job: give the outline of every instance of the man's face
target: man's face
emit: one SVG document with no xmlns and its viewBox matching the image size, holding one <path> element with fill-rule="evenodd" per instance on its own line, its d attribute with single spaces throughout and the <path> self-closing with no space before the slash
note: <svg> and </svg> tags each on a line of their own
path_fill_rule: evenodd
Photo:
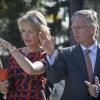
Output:
<svg viewBox="0 0 100 100">
<path fill-rule="evenodd" d="M 94 28 L 90 26 L 86 21 L 83 16 L 75 16 L 74 18 L 73 16 L 72 22 L 72 26 L 73 36 L 76 42 L 84 45 L 88 45 L 89 43 L 93 43 L 94 39 L 93 41 L 94 32 L 93 34 L 94 31 L 92 31 L 93 29 L 91 28 Z"/>
</svg>

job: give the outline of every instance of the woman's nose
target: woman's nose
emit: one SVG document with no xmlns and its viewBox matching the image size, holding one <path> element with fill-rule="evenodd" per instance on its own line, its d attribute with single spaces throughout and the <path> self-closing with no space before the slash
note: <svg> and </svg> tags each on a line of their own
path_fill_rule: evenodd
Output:
<svg viewBox="0 0 100 100">
<path fill-rule="evenodd" d="M 26 32 L 25 35 L 25 37 L 29 37 L 29 32 Z"/>
</svg>

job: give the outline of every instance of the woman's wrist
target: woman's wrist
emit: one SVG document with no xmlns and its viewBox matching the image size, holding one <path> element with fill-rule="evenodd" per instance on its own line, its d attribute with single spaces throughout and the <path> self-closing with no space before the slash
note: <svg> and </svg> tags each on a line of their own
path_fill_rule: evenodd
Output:
<svg viewBox="0 0 100 100">
<path fill-rule="evenodd" d="M 9 50 L 11 54 L 12 53 L 16 51 L 16 47 L 14 46 L 13 45 L 12 49 Z"/>
<path fill-rule="evenodd" d="M 16 51 L 16 47 L 10 44 L 9 44 L 7 48 L 8 48 L 9 52 L 12 53 Z"/>
</svg>

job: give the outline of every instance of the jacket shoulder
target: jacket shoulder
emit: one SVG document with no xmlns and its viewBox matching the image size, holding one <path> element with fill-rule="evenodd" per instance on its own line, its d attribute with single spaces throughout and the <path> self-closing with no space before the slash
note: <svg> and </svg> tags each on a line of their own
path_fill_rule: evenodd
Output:
<svg viewBox="0 0 100 100">
<path fill-rule="evenodd" d="M 66 52 L 64 53 L 69 53 L 73 52 L 76 48 L 76 45 L 75 45 L 61 49 L 61 52 L 63 53 Z"/>
</svg>

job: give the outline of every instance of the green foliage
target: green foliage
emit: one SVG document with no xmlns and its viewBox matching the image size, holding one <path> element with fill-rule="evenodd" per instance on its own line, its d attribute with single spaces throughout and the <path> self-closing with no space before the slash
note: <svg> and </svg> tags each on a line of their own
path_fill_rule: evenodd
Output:
<svg viewBox="0 0 100 100">
<path fill-rule="evenodd" d="M 16 47 L 20 47 L 24 44 L 23 43 L 21 40 L 17 24 L 17 20 L 21 15 L 22 14 L 28 10 L 33 6 L 35 6 L 36 2 L 37 1 L 39 0 L 34 0 L 32 1 L 30 2 L 27 2 L 27 0 L 26 1 L 24 0 L 0 0 L 0 36 L 10 42 L 14 45 L 18 46 Z M 31 6 L 31 3 L 32 2 L 34 1 L 32 4 Z"/>
<path fill-rule="evenodd" d="M 60 7 L 64 6 L 65 8 L 67 0 L 64 1 L 66 2 L 61 2 L 61 3 L 57 1 L 55 1 L 56 3 L 53 7 L 53 9 L 47 6 L 45 7 L 46 6 L 41 3 L 42 1 L 46 1 L 44 0 L 0 0 L 0 37 L 4 38 L 5 39 L 10 42 L 17 47 L 22 47 L 23 45 L 23 41 L 22 41 L 20 36 L 19 31 L 17 24 L 17 19 L 23 14 L 27 11 L 32 9 L 36 9 L 41 10 L 41 8 L 45 9 L 46 13 L 46 16 L 49 16 L 47 15 L 49 11 L 50 12 L 51 12 L 52 15 L 53 13 L 54 19 L 53 18 L 54 22 L 51 24 L 52 23 L 48 23 L 48 25 L 51 25 L 52 34 L 55 35 L 59 32 L 60 33 L 63 33 L 62 31 L 63 31 L 64 30 L 64 34 L 66 30 L 63 27 L 63 30 L 62 30 L 60 25 L 61 23 L 62 20 L 60 19 L 61 21 L 58 20 L 56 19 L 57 15 L 58 12 Z M 47 1 L 49 1 L 49 0 L 45 0 Z M 68 4 L 67 5 L 68 7 Z"/>
</svg>

